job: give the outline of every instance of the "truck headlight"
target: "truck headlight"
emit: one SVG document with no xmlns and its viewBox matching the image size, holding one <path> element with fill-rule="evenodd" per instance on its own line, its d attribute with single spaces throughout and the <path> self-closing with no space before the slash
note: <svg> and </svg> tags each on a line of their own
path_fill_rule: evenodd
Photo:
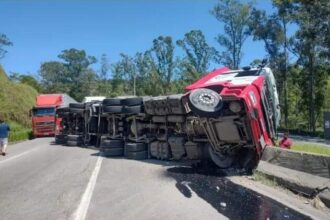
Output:
<svg viewBox="0 0 330 220">
<path fill-rule="evenodd" d="M 242 109 L 242 108 L 241 104 L 237 101 L 232 101 L 231 103 L 230 101 L 229 108 L 232 112 L 237 113 L 241 111 Z"/>
</svg>

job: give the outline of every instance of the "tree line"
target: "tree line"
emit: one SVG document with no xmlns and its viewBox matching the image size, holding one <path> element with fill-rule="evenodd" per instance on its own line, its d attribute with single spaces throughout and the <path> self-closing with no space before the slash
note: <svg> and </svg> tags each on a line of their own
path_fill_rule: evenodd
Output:
<svg viewBox="0 0 330 220">
<path fill-rule="evenodd" d="M 161 95 L 184 92 L 185 86 L 193 82 L 209 71 L 211 64 L 224 65 L 234 69 L 239 68 L 244 53 L 253 53 L 253 51 L 243 51 L 243 46 L 248 38 L 262 42 L 267 53 L 267 58 L 276 78 L 283 116 L 281 125 L 286 128 L 306 130 L 314 132 L 323 127 L 323 111 L 330 110 L 330 82 L 329 78 L 330 68 L 329 60 L 330 54 L 330 2 L 326 0 L 309 1 L 305 0 L 272 0 L 273 9 L 271 12 L 259 9 L 252 3 L 236 0 L 219 0 L 210 12 L 223 26 L 223 32 L 215 37 L 218 44 L 217 49 L 206 41 L 205 36 L 201 30 L 192 30 L 188 32 L 180 39 L 175 41 L 171 36 L 160 36 L 151 41 L 150 49 L 138 52 L 133 55 L 121 54 L 118 62 L 110 63 L 106 54 L 101 55 L 99 70 L 91 67 L 98 61 L 95 57 L 89 55 L 83 50 L 73 48 L 64 50 L 58 55 L 59 61 L 46 61 L 41 64 L 39 74 L 41 80 L 36 80 L 31 75 L 14 74 L 10 76 L 12 80 L 27 83 L 34 87 L 40 92 L 45 93 L 60 92 L 67 93 L 79 101 L 85 96 L 102 95 L 109 97 L 124 95 Z M 0 57 L 4 56 L 6 52 L 5 48 L 13 44 L 3 33 L 0 37 Z M 257 66 L 261 60 L 253 60 L 250 65 Z M 183 56 L 176 56 L 175 50 L 181 50 Z"/>
</svg>

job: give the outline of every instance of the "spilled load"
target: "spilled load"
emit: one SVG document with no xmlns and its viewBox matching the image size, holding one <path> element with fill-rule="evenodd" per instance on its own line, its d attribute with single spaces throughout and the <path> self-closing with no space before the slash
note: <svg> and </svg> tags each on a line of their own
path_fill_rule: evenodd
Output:
<svg viewBox="0 0 330 220">
<path fill-rule="evenodd" d="M 245 68 L 241 70 L 231 70 L 227 68 L 220 68 L 206 75 L 186 88 L 186 93 L 166 96 L 148 97 L 123 97 L 109 98 L 99 101 L 70 104 L 68 109 L 57 111 L 57 117 L 62 117 L 63 131 L 60 135 L 61 143 L 68 145 L 94 145 L 98 147 L 104 156 L 124 156 L 130 159 L 143 159 L 154 158 L 164 160 L 186 160 L 198 162 L 211 161 L 219 168 L 240 168 L 251 172 L 257 165 L 263 150 L 267 145 L 272 145 L 276 138 L 280 115 L 278 98 L 274 76 L 270 68 L 261 66 L 257 68 Z"/>
</svg>

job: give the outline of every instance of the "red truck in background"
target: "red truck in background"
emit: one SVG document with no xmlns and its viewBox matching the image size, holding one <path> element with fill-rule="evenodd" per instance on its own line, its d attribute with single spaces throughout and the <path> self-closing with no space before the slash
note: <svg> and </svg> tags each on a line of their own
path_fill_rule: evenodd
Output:
<svg viewBox="0 0 330 220">
<path fill-rule="evenodd" d="M 55 127 L 60 127 L 60 119 L 55 119 L 55 112 L 57 108 L 62 107 L 67 107 L 71 103 L 77 102 L 72 98 L 66 94 L 41 94 L 36 97 L 36 104 L 31 111 L 32 121 L 33 137 L 55 136 Z"/>
</svg>

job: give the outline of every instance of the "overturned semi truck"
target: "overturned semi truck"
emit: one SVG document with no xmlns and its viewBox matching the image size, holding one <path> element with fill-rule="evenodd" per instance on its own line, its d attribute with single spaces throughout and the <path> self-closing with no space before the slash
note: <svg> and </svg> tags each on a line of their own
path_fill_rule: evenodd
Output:
<svg viewBox="0 0 330 220">
<path fill-rule="evenodd" d="M 233 167 L 240 168 L 250 171 L 256 167 L 261 156 L 263 149 L 268 145 L 272 145 L 276 139 L 280 116 L 280 109 L 274 76 L 270 68 L 262 66 L 256 68 L 246 68 L 239 70 L 231 70 L 227 68 L 220 68 L 206 75 L 196 82 L 186 87 L 186 93 L 173 95 L 152 97 L 119 97 L 84 103 L 71 103 L 68 108 L 58 109 L 56 116 L 62 118 L 62 133 L 56 136 L 56 141 L 69 146 L 78 145 L 94 145 L 100 148 L 103 155 L 111 157 L 120 156 L 139 160 L 151 158 L 167 160 L 211 161 L 220 168 L 229 168 Z"/>
</svg>

